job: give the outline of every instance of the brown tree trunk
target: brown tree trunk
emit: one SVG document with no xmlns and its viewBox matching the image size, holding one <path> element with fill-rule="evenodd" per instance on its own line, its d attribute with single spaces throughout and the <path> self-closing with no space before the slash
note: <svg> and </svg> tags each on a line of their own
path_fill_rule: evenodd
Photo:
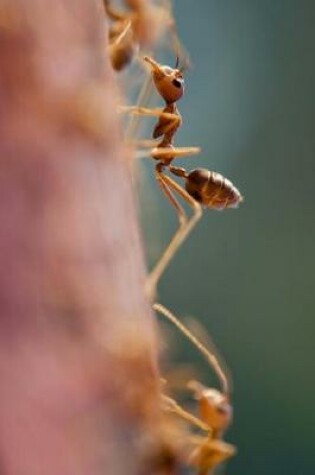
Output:
<svg viewBox="0 0 315 475">
<path fill-rule="evenodd" d="M 143 293 L 144 267 L 128 164 L 115 112 L 117 97 L 106 54 L 102 0 L 0 0 L 0 246 L 1 256 L 0 279 L 0 382 L 0 475 L 77 475 L 154 473 L 149 457 L 159 453 L 159 411 L 154 332 L 148 304 Z"/>
</svg>

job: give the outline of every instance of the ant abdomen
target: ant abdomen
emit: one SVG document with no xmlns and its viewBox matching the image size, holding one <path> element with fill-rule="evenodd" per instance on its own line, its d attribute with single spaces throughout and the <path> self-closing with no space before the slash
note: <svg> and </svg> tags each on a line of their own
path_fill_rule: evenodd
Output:
<svg viewBox="0 0 315 475">
<path fill-rule="evenodd" d="M 131 63 L 138 50 L 138 45 L 126 38 L 120 42 L 109 45 L 109 55 L 112 67 L 116 71 L 120 71 L 124 68 Z"/>
<path fill-rule="evenodd" d="M 209 208 L 220 209 L 236 207 L 243 201 L 243 198 L 239 191 L 232 183 L 232 182 L 219 173 L 200 168 L 192 171 L 185 176 L 186 181 L 185 186 L 186 191 L 198 202 L 204 206 Z"/>
</svg>

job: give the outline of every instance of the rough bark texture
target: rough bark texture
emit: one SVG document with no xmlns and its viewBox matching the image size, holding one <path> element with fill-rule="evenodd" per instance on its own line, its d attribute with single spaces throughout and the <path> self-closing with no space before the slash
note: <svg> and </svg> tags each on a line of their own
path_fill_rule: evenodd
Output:
<svg viewBox="0 0 315 475">
<path fill-rule="evenodd" d="M 153 473 L 150 457 L 159 453 L 158 438 L 149 431 L 153 424 L 158 433 L 159 418 L 154 335 L 149 309 L 143 293 L 144 268 L 128 164 L 115 114 L 116 96 L 113 77 L 105 57 L 102 3 L 95 0 L 0 0 L 0 241 L 1 257 L 0 280 L 0 382 L 0 475 L 124 474 Z"/>
</svg>

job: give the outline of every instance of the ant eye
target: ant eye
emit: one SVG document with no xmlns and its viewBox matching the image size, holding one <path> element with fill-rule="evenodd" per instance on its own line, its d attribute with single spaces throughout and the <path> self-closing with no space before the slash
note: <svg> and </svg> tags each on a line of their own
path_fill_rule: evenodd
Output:
<svg viewBox="0 0 315 475">
<path fill-rule="evenodd" d="M 182 82 L 177 79 L 174 79 L 172 82 L 173 85 L 177 88 L 181 88 L 182 86 Z"/>
</svg>

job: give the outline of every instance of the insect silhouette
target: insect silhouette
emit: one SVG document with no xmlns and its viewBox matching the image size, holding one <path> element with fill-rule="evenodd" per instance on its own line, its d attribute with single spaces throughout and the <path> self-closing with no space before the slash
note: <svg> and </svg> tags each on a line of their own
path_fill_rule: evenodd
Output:
<svg viewBox="0 0 315 475">
<path fill-rule="evenodd" d="M 140 48 L 154 46 L 165 31 L 168 30 L 171 36 L 171 45 L 178 54 L 182 49 L 177 35 L 175 22 L 172 15 L 170 0 L 164 0 L 164 5 L 157 5 L 146 0 L 125 0 L 126 10 L 117 10 L 112 4 L 112 0 L 103 0 L 105 11 L 110 23 L 108 38 L 109 42 L 108 52 L 113 69 L 120 71 L 130 64 L 134 58 L 138 55 Z"/>
<path fill-rule="evenodd" d="M 208 388 L 196 381 L 192 381 L 187 385 L 193 392 L 198 403 L 199 415 L 199 419 L 184 409 L 171 398 L 162 394 L 162 401 L 164 409 L 175 414 L 188 423 L 203 431 L 204 435 L 190 434 L 188 437 L 188 451 L 187 464 L 198 469 L 198 475 L 206 475 L 210 471 L 212 472 L 219 464 L 231 457 L 237 452 L 233 445 L 227 443 L 222 439 L 225 431 L 232 421 L 232 407 L 230 403 L 230 392 L 228 379 L 221 367 L 215 355 L 209 352 L 209 350 L 191 333 L 189 329 L 180 322 L 177 317 L 161 304 L 157 303 L 153 305 L 153 309 L 163 316 L 181 332 L 199 351 L 205 358 L 208 364 L 212 367 L 221 383 L 221 391 L 213 388 Z"/>
<path fill-rule="evenodd" d="M 164 108 L 151 109 L 137 106 L 121 107 L 120 111 L 132 114 L 159 117 L 153 131 L 153 140 L 138 141 L 135 145 L 152 148 L 149 152 L 145 151 L 139 151 L 138 156 L 149 156 L 158 162 L 155 167 L 155 177 L 161 189 L 175 210 L 179 221 L 179 226 L 162 255 L 149 275 L 147 282 L 147 290 L 150 296 L 154 297 L 158 282 L 170 261 L 180 246 L 202 215 L 202 207 L 219 210 L 227 208 L 237 207 L 243 199 L 237 188 L 226 178 L 220 174 L 206 169 L 198 168 L 188 172 L 184 168 L 176 167 L 172 165 L 174 159 L 200 153 L 200 147 L 174 147 L 173 143 L 175 135 L 182 123 L 182 118 L 177 107 L 177 103 L 184 94 L 184 80 L 182 68 L 178 68 L 178 59 L 174 68 L 160 64 L 150 57 L 144 56 L 144 60 L 149 66 L 155 88 L 157 92 L 165 102 Z M 188 218 L 183 208 L 174 195 L 183 199 L 192 208 L 192 215 Z M 184 187 L 180 185 L 169 176 L 165 174 L 166 170 L 184 180 Z"/>
</svg>

